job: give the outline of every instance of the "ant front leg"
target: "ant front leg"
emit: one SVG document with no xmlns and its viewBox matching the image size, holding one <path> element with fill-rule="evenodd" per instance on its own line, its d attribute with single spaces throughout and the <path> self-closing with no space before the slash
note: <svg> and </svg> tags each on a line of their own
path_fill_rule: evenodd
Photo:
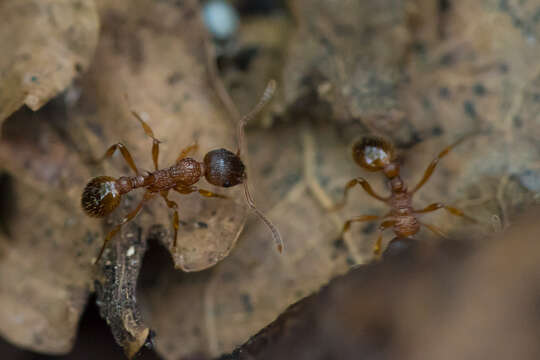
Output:
<svg viewBox="0 0 540 360">
<path fill-rule="evenodd" d="M 430 164 L 426 170 L 421 180 L 410 193 L 412 194 L 419 190 L 429 179 L 433 173 L 437 165 L 441 159 L 449 153 L 452 149 L 458 145 L 468 137 L 464 137 L 442 150 L 434 160 Z"/>
<path fill-rule="evenodd" d="M 450 214 L 461 217 L 471 222 L 475 223 L 478 222 L 474 219 L 468 216 L 461 210 L 454 207 L 448 206 L 441 203 L 433 203 L 421 210 L 414 210 L 414 213 L 420 214 L 435 211 L 442 208 L 449 212 Z"/>
<path fill-rule="evenodd" d="M 168 207 L 174 210 L 173 217 L 174 238 L 173 243 L 173 247 L 176 248 L 177 244 L 177 237 L 179 226 L 179 218 L 177 208 L 178 210 L 178 206 L 176 202 L 168 199 L 168 190 L 166 191 L 162 191 L 160 194 L 166 203 Z"/>
<path fill-rule="evenodd" d="M 390 197 L 383 197 L 375 193 L 368 181 L 361 177 L 353 179 L 348 182 L 345 188 L 343 197 L 342 201 L 334 206 L 333 210 L 337 210 L 343 207 L 346 203 L 347 197 L 350 189 L 359 184 L 360 184 L 365 191 L 371 196 L 376 199 L 380 201 L 387 202 Z"/>
<path fill-rule="evenodd" d="M 207 197 L 214 197 L 219 198 L 226 199 L 230 198 L 228 196 L 216 193 L 203 189 L 198 189 L 198 191 L 202 196 Z"/>
<path fill-rule="evenodd" d="M 212 192 L 204 189 L 200 189 L 195 186 L 185 188 L 183 187 L 176 187 L 173 189 L 181 194 L 189 194 L 193 192 L 198 191 L 202 196 L 207 197 L 214 197 L 219 198 L 226 199 L 230 198 L 228 196 Z"/>
<path fill-rule="evenodd" d="M 388 228 L 392 227 L 398 222 L 395 220 L 386 220 L 379 225 L 378 230 L 380 233 L 378 238 L 374 246 L 373 251 L 373 252 L 378 260 L 381 256 L 382 252 L 382 243 L 383 231 L 387 229 Z"/>
<path fill-rule="evenodd" d="M 127 149 L 124 144 L 120 143 L 117 143 L 109 147 L 105 154 L 98 160 L 98 162 L 102 162 L 103 161 L 107 158 L 109 158 L 114 154 L 117 149 L 119 149 L 124 159 L 128 165 L 135 173 L 138 176 L 139 172 L 132 157 L 130 153 Z"/>
<path fill-rule="evenodd" d="M 125 216 L 108 234 L 105 239 L 102 246 L 97 258 L 95 264 L 99 261 L 103 253 L 106 246 L 113 237 L 121 230 L 122 226 L 129 222 L 129 221 L 133 220 L 140 211 L 144 203 L 152 198 L 153 194 L 149 192 L 146 192 L 136 208 Z"/>
<path fill-rule="evenodd" d="M 198 145 L 199 144 L 195 143 L 183 149 L 180 154 L 176 160 L 176 163 L 188 156 L 190 153 L 195 151 L 198 149 Z"/>
<path fill-rule="evenodd" d="M 153 131 L 149 125 L 145 122 L 140 114 L 135 111 L 131 111 L 132 115 L 136 117 L 142 125 L 143 129 L 148 136 L 153 139 L 152 151 L 152 155 L 153 161 L 155 168 L 156 172 L 159 168 L 158 167 L 159 145 L 161 141 L 155 138 Z"/>
</svg>

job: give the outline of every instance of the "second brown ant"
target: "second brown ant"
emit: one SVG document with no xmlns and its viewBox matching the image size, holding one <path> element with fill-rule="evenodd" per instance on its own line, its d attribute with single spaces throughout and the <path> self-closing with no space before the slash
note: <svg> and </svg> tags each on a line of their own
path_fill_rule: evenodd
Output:
<svg viewBox="0 0 540 360">
<path fill-rule="evenodd" d="M 142 199 L 135 209 L 128 213 L 107 235 L 96 260 L 96 264 L 101 257 L 108 242 L 121 230 L 122 226 L 135 218 L 145 203 L 158 194 L 163 198 L 168 207 L 174 210 L 173 219 L 174 235 L 173 246 L 176 247 L 179 225 L 178 206 L 176 202 L 168 198 L 169 191 L 173 190 L 181 194 L 188 194 L 196 191 L 206 197 L 227 198 L 222 195 L 196 187 L 195 184 L 203 177 L 212 185 L 227 188 L 243 183 L 245 196 L 247 204 L 262 220 L 269 228 L 279 252 L 283 250 L 283 242 L 277 229 L 273 224 L 255 205 L 248 188 L 245 166 L 240 157 L 244 134 L 244 126 L 252 118 L 269 102 L 276 88 L 276 83 L 272 79 L 267 86 L 258 104 L 238 122 L 238 149 L 236 154 L 223 148 L 209 151 L 201 162 L 187 156 L 196 149 L 198 145 L 191 145 L 181 151 L 174 165 L 163 169 L 159 169 L 158 162 L 160 140 L 156 139 L 150 126 L 135 112 L 131 112 L 140 122 L 146 134 L 153 140 L 152 155 L 155 171 L 151 172 L 140 173 L 131 155 L 125 146 L 121 143 L 114 144 L 105 153 L 101 160 L 111 157 L 118 149 L 125 160 L 136 176 L 124 176 L 117 178 L 106 176 L 99 176 L 90 180 L 83 192 L 81 202 L 83 209 L 88 216 L 102 218 L 111 213 L 120 203 L 122 196 L 137 188 L 144 188 L 145 192 Z"/>
<path fill-rule="evenodd" d="M 444 233 L 435 226 L 419 221 L 419 215 L 440 209 L 444 209 L 451 214 L 464 218 L 472 222 L 476 222 L 458 209 L 439 202 L 431 204 L 422 209 L 413 209 L 412 204 L 412 199 L 415 193 L 429 180 L 441 158 L 447 155 L 451 150 L 466 138 L 463 138 L 442 150 L 426 169 L 421 180 L 412 190 L 408 190 L 400 176 L 400 169 L 394 148 L 390 142 L 380 137 L 374 136 L 367 136 L 353 144 L 352 153 L 354 161 L 361 167 L 372 172 L 382 171 L 388 181 L 391 194 L 386 197 L 376 194 L 366 179 L 360 177 L 350 180 L 345 187 L 343 199 L 334 209 L 339 209 L 345 205 L 349 190 L 359 184 L 372 197 L 387 204 L 391 209 L 385 216 L 369 215 L 357 216 L 346 221 L 343 227 L 342 233 L 348 231 L 353 222 L 362 222 L 383 219 L 378 229 L 380 233 L 374 247 L 375 256 L 381 256 L 382 236 L 385 229 L 392 228 L 398 239 L 408 238 L 414 235 L 424 226 L 438 235 L 444 237 Z"/>
</svg>

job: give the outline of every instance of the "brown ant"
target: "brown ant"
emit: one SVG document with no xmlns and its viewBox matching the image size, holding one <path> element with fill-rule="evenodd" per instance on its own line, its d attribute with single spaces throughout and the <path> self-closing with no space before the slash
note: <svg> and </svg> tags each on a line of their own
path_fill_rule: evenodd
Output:
<svg viewBox="0 0 540 360">
<path fill-rule="evenodd" d="M 204 156 L 203 163 L 186 156 L 197 148 L 197 144 L 186 147 L 182 150 L 174 165 L 164 169 L 159 169 L 158 164 L 159 147 L 160 141 L 156 139 L 151 128 L 137 112 L 131 112 L 140 122 L 146 134 L 153 140 L 152 155 L 155 171 L 151 172 L 140 173 L 134 161 L 126 147 L 121 143 L 114 144 L 108 149 L 100 161 L 112 156 L 116 150 L 120 150 L 122 156 L 131 169 L 135 172 L 136 176 L 123 176 L 116 179 L 108 176 L 99 176 L 90 180 L 83 192 L 81 201 L 82 207 L 88 216 L 100 218 L 107 216 L 119 205 L 122 196 L 137 188 L 146 188 L 143 198 L 134 210 L 130 212 L 109 232 L 104 241 L 96 261 L 96 264 L 101 257 L 107 244 L 120 230 L 123 225 L 134 219 L 141 209 L 143 204 L 158 194 L 163 198 L 169 208 L 174 210 L 173 218 L 174 236 L 173 246 L 176 247 L 179 224 L 178 207 L 176 202 L 168 199 L 169 190 L 173 190 L 181 194 L 187 194 L 197 191 L 203 196 L 207 197 L 226 198 L 226 196 L 196 187 L 195 184 L 203 177 L 212 185 L 228 188 L 243 183 L 245 196 L 247 204 L 269 228 L 279 252 L 283 250 L 283 242 L 277 229 L 272 223 L 255 205 L 248 188 L 245 167 L 240 157 L 240 153 L 243 143 L 245 124 L 257 114 L 269 102 L 276 88 L 276 83 L 272 79 L 267 86 L 258 104 L 246 115 L 239 121 L 237 129 L 238 135 L 238 149 L 236 154 L 223 148 L 210 151 Z"/>
<path fill-rule="evenodd" d="M 390 142 L 377 136 L 367 136 L 353 144 L 352 153 L 354 161 L 361 167 L 372 172 L 382 171 L 388 180 L 390 189 L 392 195 L 385 197 L 376 194 L 367 181 L 361 177 L 350 180 L 345 187 L 343 200 L 334 207 L 334 209 L 342 208 L 345 204 L 349 190 L 358 184 L 372 197 L 387 204 L 391 209 L 385 216 L 367 215 L 357 216 L 346 221 L 343 227 L 342 233 L 348 231 L 353 222 L 359 222 L 376 220 L 382 218 L 382 222 L 378 228 L 380 233 L 374 247 L 374 254 L 380 257 L 383 231 L 391 227 L 399 240 L 413 236 L 420 230 L 420 226 L 424 226 L 439 236 L 445 237 L 441 230 L 434 226 L 419 221 L 417 215 L 434 211 L 443 208 L 451 214 L 464 218 L 475 223 L 475 220 L 467 216 L 459 209 L 439 203 L 433 203 L 420 210 L 412 209 L 412 199 L 415 193 L 429 180 L 441 158 L 447 155 L 451 150 L 466 138 L 463 138 L 442 150 L 426 169 L 421 180 L 413 189 L 409 191 L 400 176 L 400 170 L 394 149 Z"/>
</svg>

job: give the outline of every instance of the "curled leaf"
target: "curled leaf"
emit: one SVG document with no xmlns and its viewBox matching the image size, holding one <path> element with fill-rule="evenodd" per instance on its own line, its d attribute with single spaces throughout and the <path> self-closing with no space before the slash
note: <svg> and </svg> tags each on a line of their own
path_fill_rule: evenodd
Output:
<svg viewBox="0 0 540 360">
<path fill-rule="evenodd" d="M 42 107 L 45 103 L 60 93 L 79 75 L 87 69 L 97 44 L 99 31 L 99 21 L 97 11 L 93 0 L 44 0 L 7 0 L 0 3 L 0 51 L 3 55 L 0 60 L 0 123 L 24 104 L 35 111 Z"/>
</svg>

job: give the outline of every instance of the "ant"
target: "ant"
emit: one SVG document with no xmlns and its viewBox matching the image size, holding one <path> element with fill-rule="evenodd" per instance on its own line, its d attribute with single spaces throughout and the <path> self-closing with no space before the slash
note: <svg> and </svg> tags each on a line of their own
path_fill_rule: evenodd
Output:
<svg viewBox="0 0 540 360">
<path fill-rule="evenodd" d="M 376 220 L 382 218 L 382 223 L 378 226 L 379 236 L 374 247 L 374 253 L 378 258 L 381 253 L 383 231 L 391 227 L 399 240 L 415 235 L 423 225 L 436 234 L 444 238 L 443 232 L 436 227 L 419 221 L 418 215 L 434 211 L 442 208 L 452 214 L 473 222 L 477 222 L 458 209 L 438 202 L 429 205 L 423 209 L 417 210 L 412 208 L 412 199 L 414 195 L 430 178 L 440 160 L 467 137 L 465 137 L 450 145 L 440 152 L 436 158 L 427 167 L 421 180 L 413 189 L 409 191 L 400 176 L 400 170 L 394 148 L 390 142 L 380 137 L 374 136 L 367 136 L 353 143 L 352 152 L 354 161 L 361 167 L 372 172 L 382 171 L 389 183 L 391 195 L 386 197 L 380 196 L 374 192 L 367 180 L 361 177 L 350 180 L 346 185 L 342 201 L 335 206 L 334 210 L 340 209 L 345 205 L 349 190 L 359 184 L 372 197 L 387 204 L 391 209 L 385 216 L 367 215 L 358 216 L 350 219 L 345 222 L 342 230 L 342 234 L 348 231 L 353 222 L 359 222 Z"/>
<path fill-rule="evenodd" d="M 111 145 L 99 162 L 110 157 L 118 150 L 131 169 L 135 172 L 135 176 L 124 176 L 117 178 L 106 176 L 99 176 L 91 179 L 84 189 L 81 200 L 82 207 L 86 214 L 91 217 L 102 218 L 111 213 L 119 204 L 122 196 L 137 188 L 144 188 L 145 192 L 142 199 L 135 209 L 130 212 L 109 232 L 104 241 L 95 263 L 99 261 L 108 242 L 121 230 L 122 226 L 135 218 L 145 203 L 158 194 L 162 197 L 169 208 L 174 210 L 173 218 L 174 238 L 173 245 L 176 249 L 179 224 L 178 206 L 175 201 L 168 199 L 169 190 L 173 190 L 181 194 L 188 194 L 196 191 L 204 197 L 226 198 L 228 197 L 199 188 L 195 184 L 203 177 L 212 185 L 227 188 L 243 183 L 246 202 L 251 209 L 268 227 L 279 252 L 283 250 L 283 241 L 277 229 L 269 219 L 256 207 L 247 185 L 247 176 L 245 170 L 245 166 L 240 157 L 244 136 L 244 127 L 247 122 L 258 114 L 270 100 L 275 92 L 276 82 L 272 79 L 268 84 L 257 105 L 238 122 L 237 132 L 238 149 L 236 154 L 223 148 L 213 150 L 207 153 L 201 163 L 187 155 L 198 148 L 197 144 L 186 147 L 180 153 L 174 165 L 160 170 L 158 166 L 159 147 L 160 141 L 156 139 L 151 128 L 138 113 L 131 111 L 141 124 L 146 134 L 153 140 L 152 155 L 155 171 L 140 173 L 132 157 L 126 147 L 121 143 Z"/>
</svg>

